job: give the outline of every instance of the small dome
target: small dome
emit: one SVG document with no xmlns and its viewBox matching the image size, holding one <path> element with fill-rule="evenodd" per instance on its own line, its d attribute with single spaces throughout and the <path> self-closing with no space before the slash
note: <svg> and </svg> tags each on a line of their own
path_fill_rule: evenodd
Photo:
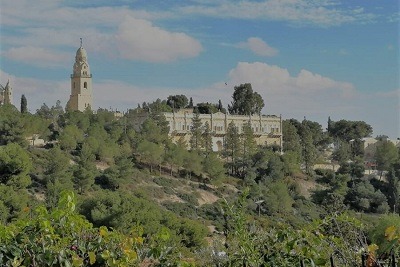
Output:
<svg viewBox="0 0 400 267">
<path fill-rule="evenodd" d="M 85 49 L 82 46 L 77 50 L 76 55 L 76 60 L 80 59 L 86 61 L 87 57 L 87 53 Z"/>
</svg>

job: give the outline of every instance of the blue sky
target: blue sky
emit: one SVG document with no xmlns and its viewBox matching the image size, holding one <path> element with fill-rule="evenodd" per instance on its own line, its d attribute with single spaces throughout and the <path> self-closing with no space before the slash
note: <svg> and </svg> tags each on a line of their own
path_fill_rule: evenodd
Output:
<svg viewBox="0 0 400 267">
<path fill-rule="evenodd" d="M 0 0 L 1 43 L 0 54 L 0 83 L 4 85 L 9 79 L 14 90 L 14 104 L 18 107 L 21 94 L 26 94 L 29 109 L 34 112 L 44 103 L 53 106 L 58 99 L 65 105 L 70 95 L 70 79 L 74 58 L 82 37 L 93 76 L 94 108 L 102 107 L 123 110 L 136 107 L 138 103 L 153 101 L 158 98 L 164 99 L 171 94 L 184 94 L 193 98 L 195 103 L 205 102 L 217 103 L 220 98 L 225 106 L 230 103 L 234 85 L 251 82 L 253 89 L 261 94 L 265 102 L 264 114 L 282 114 L 283 118 L 308 119 L 319 122 L 325 127 L 328 118 L 367 121 L 374 129 L 374 135 L 385 134 L 393 138 L 400 138 L 399 17 L 399 3 L 395 0 L 368 1 L 338 0 L 194 0 L 190 1 L 122 0 L 117 1 L 39 0 Z"/>
</svg>

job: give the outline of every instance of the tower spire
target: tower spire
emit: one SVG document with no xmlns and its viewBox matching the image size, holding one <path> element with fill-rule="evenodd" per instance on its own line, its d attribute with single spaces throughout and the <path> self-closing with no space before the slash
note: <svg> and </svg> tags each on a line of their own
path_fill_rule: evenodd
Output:
<svg viewBox="0 0 400 267">
<path fill-rule="evenodd" d="M 83 111 L 87 109 L 91 109 L 92 103 L 92 76 L 90 70 L 89 64 L 87 58 L 87 54 L 86 50 L 82 46 L 82 38 L 80 38 L 80 46 L 76 52 L 75 61 L 73 68 L 73 72 L 71 75 L 71 93 L 70 98 L 67 104 L 69 110 L 76 110 Z"/>
</svg>

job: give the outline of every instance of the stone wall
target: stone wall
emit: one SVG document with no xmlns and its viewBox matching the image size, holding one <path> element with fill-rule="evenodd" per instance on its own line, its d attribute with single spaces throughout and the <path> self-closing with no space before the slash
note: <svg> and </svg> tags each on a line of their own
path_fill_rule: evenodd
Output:
<svg viewBox="0 0 400 267">
<path fill-rule="evenodd" d="M 254 115 L 250 116 L 225 114 L 220 112 L 212 114 L 200 114 L 199 117 L 203 125 L 207 122 L 209 124 L 212 134 L 212 146 L 214 151 L 221 151 L 223 148 L 227 126 L 232 122 L 238 127 L 239 133 L 242 133 L 243 126 L 250 121 L 254 134 L 256 143 L 259 145 L 279 145 L 282 149 L 282 128 L 281 117 L 273 115 Z M 192 120 L 194 115 L 192 109 L 182 109 L 176 112 L 167 112 L 163 113 L 169 125 L 169 135 L 173 142 L 177 143 L 178 141 L 183 139 L 188 145 L 191 135 Z M 149 116 L 149 114 L 145 112 L 132 115 L 132 121 L 134 129 L 139 131 L 142 124 Z"/>
</svg>

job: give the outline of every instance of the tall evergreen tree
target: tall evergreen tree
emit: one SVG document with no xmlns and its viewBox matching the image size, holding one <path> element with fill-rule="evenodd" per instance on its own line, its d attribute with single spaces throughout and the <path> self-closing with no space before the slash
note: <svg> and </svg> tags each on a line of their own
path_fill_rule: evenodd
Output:
<svg viewBox="0 0 400 267">
<path fill-rule="evenodd" d="M 212 135 L 210 126 L 208 122 L 206 120 L 204 127 L 204 131 L 202 134 L 202 146 L 207 154 L 211 153 L 213 151 L 212 148 Z"/>
<path fill-rule="evenodd" d="M 208 178 L 212 180 L 214 179 L 218 179 L 224 176 L 225 170 L 223 163 L 218 157 L 216 153 L 210 153 L 203 161 L 203 171 L 208 174 Z"/>
<path fill-rule="evenodd" d="M 222 102 L 220 99 L 218 102 L 218 111 L 222 112 L 223 107 Z"/>
<path fill-rule="evenodd" d="M 376 150 L 375 155 L 374 157 L 377 164 L 377 169 L 382 172 L 385 171 L 389 171 L 391 168 L 392 164 L 398 163 L 399 161 L 399 155 L 398 150 L 394 144 L 390 141 L 384 140 L 386 141 L 378 141 L 376 145 Z"/>
<path fill-rule="evenodd" d="M 199 113 L 195 112 L 193 117 L 192 120 L 191 130 L 190 145 L 191 150 L 198 150 L 201 148 L 202 144 L 202 125 Z"/>
<path fill-rule="evenodd" d="M 317 158 L 317 150 L 313 142 L 313 137 L 311 131 L 306 123 L 303 123 L 301 140 L 302 138 L 302 155 L 307 175 L 311 175 L 313 171 L 313 165 L 314 165 Z"/>
<path fill-rule="evenodd" d="M 21 104 L 20 102 L 21 107 L 20 109 L 21 113 L 27 113 L 28 109 L 27 111 L 27 100 L 24 94 L 21 97 Z"/>
<path fill-rule="evenodd" d="M 192 97 L 190 97 L 189 104 L 188 103 L 188 108 L 193 108 L 194 106 Z"/>
<path fill-rule="evenodd" d="M 242 145 L 243 151 L 242 149 L 243 160 L 244 166 L 243 164 L 244 167 L 249 160 L 250 162 L 250 160 L 256 151 L 257 145 L 254 137 L 254 133 L 250 123 L 249 121 L 248 123 L 244 124 L 243 128 L 242 139 Z"/>
<path fill-rule="evenodd" d="M 327 125 L 327 129 L 328 133 L 332 131 L 333 122 L 332 121 L 329 115 Z"/>
<path fill-rule="evenodd" d="M 387 179 L 388 183 L 387 187 L 388 189 L 388 193 L 387 197 L 388 199 L 388 203 L 393 212 L 399 214 L 400 212 L 400 163 L 396 164 L 394 164 L 392 169 L 388 172 Z"/>
<path fill-rule="evenodd" d="M 290 120 L 285 120 L 282 122 L 283 140 L 283 151 L 286 152 L 291 151 L 297 155 L 298 159 L 302 158 L 301 157 L 302 151 L 301 141 L 296 127 L 292 122 L 294 121 Z"/>
<path fill-rule="evenodd" d="M 342 141 L 338 141 L 337 144 L 337 149 L 333 152 L 332 157 L 333 159 L 341 164 L 346 162 L 350 159 L 351 155 L 351 150 L 350 145 L 346 142 Z"/>
<path fill-rule="evenodd" d="M 233 121 L 229 123 L 226 134 L 225 141 L 225 149 L 224 154 L 227 159 L 230 166 L 230 171 L 232 174 L 236 174 L 238 170 L 238 168 L 237 164 L 240 157 L 240 153 L 241 147 L 240 137 L 237 126 L 235 125 Z"/>
</svg>

